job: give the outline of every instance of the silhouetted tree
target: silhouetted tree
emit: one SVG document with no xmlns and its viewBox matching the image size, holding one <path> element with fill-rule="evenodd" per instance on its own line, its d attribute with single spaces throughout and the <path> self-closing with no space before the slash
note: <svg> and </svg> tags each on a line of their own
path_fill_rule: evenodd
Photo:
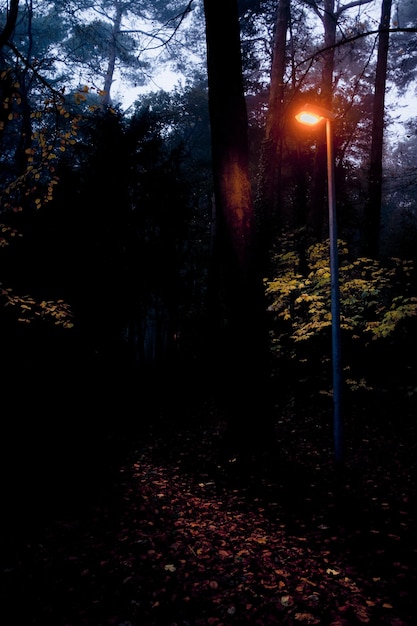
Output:
<svg viewBox="0 0 417 626">
<path fill-rule="evenodd" d="M 243 87 L 237 0 L 230 0 L 220 6 L 210 0 L 204 2 L 206 22 L 207 56 L 215 214 L 215 234 L 212 272 L 210 285 L 214 330 L 213 352 L 210 366 L 220 393 L 224 394 L 229 418 L 231 441 L 248 454 L 261 451 L 271 440 L 268 394 L 267 341 L 262 279 L 258 271 L 257 259 L 255 219 L 248 163 L 247 116 Z"/>
</svg>

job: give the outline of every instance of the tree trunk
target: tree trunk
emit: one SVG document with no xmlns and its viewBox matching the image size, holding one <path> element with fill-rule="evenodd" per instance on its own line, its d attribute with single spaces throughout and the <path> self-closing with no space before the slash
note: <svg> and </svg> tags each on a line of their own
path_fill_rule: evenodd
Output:
<svg viewBox="0 0 417 626">
<path fill-rule="evenodd" d="M 382 170 L 383 148 L 385 91 L 386 83 L 387 62 L 389 43 L 389 34 L 388 29 L 390 24 L 392 0 L 382 0 L 382 6 L 376 69 L 371 150 L 369 177 L 369 194 L 365 212 L 364 253 L 374 258 L 378 258 L 382 193 Z"/>
<path fill-rule="evenodd" d="M 344 6 L 334 0 L 324 0 L 322 10 L 314 0 L 304 0 L 311 7 L 322 21 L 324 32 L 324 45 L 323 62 L 321 82 L 321 91 L 319 105 L 328 110 L 332 110 L 333 91 L 334 91 L 333 81 L 337 25 L 342 14 L 347 10 L 360 5 L 367 4 L 373 0 L 353 0 Z M 327 197 L 326 188 L 326 142 L 324 132 L 322 138 L 318 140 L 315 171 L 314 176 L 314 186 L 311 210 L 308 217 L 308 225 L 314 237 L 320 240 L 327 237 L 327 204 L 323 200 Z M 335 3 L 338 8 L 335 10 Z"/>
<path fill-rule="evenodd" d="M 324 132 L 317 136 L 318 138 L 311 209 L 308 216 L 308 225 L 314 237 L 319 240 L 327 237 L 327 225 L 328 223 L 327 214 L 326 151 L 326 141 Z M 334 0 L 324 0 L 324 8 L 321 17 L 324 30 L 324 47 L 326 51 L 323 56 L 324 57 L 322 70 L 321 85 L 320 106 L 328 110 L 332 109 L 333 85 L 334 59 L 334 46 L 336 42 L 336 37 L 337 17 L 334 10 Z"/>
<path fill-rule="evenodd" d="M 8 41 L 13 33 L 17 18 L 19 5 L 19 0 L 10 0 L 10 7 L 7 14 L 6 22 L 3 29 L 0 33 L 0 49 L 8 43 Z"/>
<path fill-rule="evenodd" d="M 247 114 L 243 91 L 243 84 L 241 72 L 240 35 L 237 17 L 237 1 L 228 0 L 221 6 L 207 0 L 205 4 L 208 72 L 213 174 L 218 230 L 227 243 L 224 249 L 230 252 L 229 265 L 233 266 L 233 275 L 237 269 L 244 278 L 252 264 L 254 225 L 254 214 L 248 168 Z"/>
<path fill-rule="evenodd" d="M 243 85 L 237 0 L 228 0 L 220 5 L 212 0 L 204 0 L 206 25 L 207 57 L 213 176 L 216 218 L 216 227 L 210 285 L 211 323 L 214 335 L 211 347 L 214 351 L 210 367 L 219 396 L 225 402 L 230 428 L 230 442 L 242 452 L 254 454 L 253 445 L 256 441 L 261 449 L 265 442 L 265 426 L 269 421 L 270 416 L 265 404 L 268 379 L 267 360 L 268 349 L 262 281 L 256 263 L 255 219 L 248 164 L 247 116 Z M 271 439 L 269 432 L 266 441 Z"/>
<path fill-rule="evenodd" d="M 261 241 L 261 247 L 267 254 L 274 234 L 281 225 L 281 179 L 283 114 L 284 96 L 284 76 L 286 64 L 286 39 L 290 16 L 290 0 L 280 0 L 278 7 L 276 26 L 274 37 L 268 109 L 266 123 L 265 136 L 261 150 L 259 180 L 257 195 L 257 209 Z"/>
<path fill-rule="evenodd" d="M 117 42 L 120 32 L 123 9 L 122 4 L 118 2 L 116 5 L 116 13 L 113 24 L 110 42 L 109 43 L 109 55 L 103 90 L 103 94 L 102 101 L 103 105 L 107 106 L 111 105 L 112 100 L 111 97 L 110 92 L 113 81 L 117 54 Z"/>
</svg>

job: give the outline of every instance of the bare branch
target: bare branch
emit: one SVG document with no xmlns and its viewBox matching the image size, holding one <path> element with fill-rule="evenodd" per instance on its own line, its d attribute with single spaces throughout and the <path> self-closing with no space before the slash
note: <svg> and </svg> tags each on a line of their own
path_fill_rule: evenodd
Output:
<svg viewBox="0 0 417 626">
<path fill-rule="evenodd" d="M 22 62 L 27 69 L 30 69 L 42 85 L 48 89 L 54 96 L 60 100 L 65 100 L 62 92 L 56 90 L 36 69 L 25 56 L 21 54 L 19 50 L 11 42 L 7 42 L 6 46 L 7 45 L 15 54 Z"/>
<path fill-rule="evenodd" d="M 167 39 L 157 46 L 153 48 L 147 48 L 150 49 L 155 49 L 169 44 L 174 37 L 176 33 L 180 27 L 187 14 L 192 10 L 191 6 L 194 0 L 190 0 L 187 6 L 182 12 L 175 16 L 169 19 L 160 29 L 161 32 L 165 28 L 172 22 L 174 22 L 179 19 L 179 21 L 171 35 Z M 156 34 L 152 37 L 157 38 Z"/>
<path fill-rule="evenodd" d="M 391 33 L 407 32 L 412 33 L 417 33 L 417 27 L 410 27 L 408 28 L 394 28 L 382 29 L 374 30 L 356 34 L 354 36 L 343 39 L 332 45 L 319 49 L 315 53 L 304 59 L 297 64 L 297 67 L 306 63 L 317 57 L 319 55 L 329 50 L 337 48 L 361 38 L 372 35 L 375 35 L 386 32 Z"/>
</svg>

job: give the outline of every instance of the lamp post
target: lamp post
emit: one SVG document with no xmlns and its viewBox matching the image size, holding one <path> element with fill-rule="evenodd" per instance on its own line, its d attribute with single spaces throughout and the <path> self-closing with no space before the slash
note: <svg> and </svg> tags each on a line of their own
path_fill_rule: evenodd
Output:
<svg viewBox="0 0 417 626">
<path fill-rule="evenodd" d="M 295 117 L 299 122 L 308 125 L 313 126 L 325 120 L 326 124 L 327 168 L 328 196 L 329 226 L 331 283 L 331 312 L 332 334 L 332 361 L 333 383 L 333 402 L 334 414 L 333 418 L 334 440 L 334 460 L 339 465 L 343 460 L 343 428 L 341 414 L 341 364 L 340 341 L 340 304 L 338 258 L 335 189 L 334 162 L 333 128 L 332 126 L 335 116 L 332 112 L 318 106 L 306 104 Z"/>
</svg>

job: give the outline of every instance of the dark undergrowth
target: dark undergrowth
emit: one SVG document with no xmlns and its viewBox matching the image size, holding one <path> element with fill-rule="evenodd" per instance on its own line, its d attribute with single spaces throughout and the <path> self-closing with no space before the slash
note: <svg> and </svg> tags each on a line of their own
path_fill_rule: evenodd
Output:
<svg viewBox="0 0 417 626">
<path fill-rule="evenodd" d="M 37 419 L 27 420 L 34 415 L 34 398 L 25 401 L 23 410 L 9 428 L 4 474 L 8 477 L 3 492 L 2 606 L 5 624 L 47 626 L 254 626 L 318 624 L 324 626 L 413 626 L 416 622 L 416 420 L 405 415 L 346 417 L 346 459 L 342 468 L 333 463 L 331 421 L 325 410 L 276 408 L 276 441 L 266 454 L 241 453 L 225 440 L 226 423 L 217 404 L 202 397 L 184 397 L 181 402 L 148 404 L 139 411 L 119 390 L 109 393 L 110 382 L 102 372 L 87 396 L 66 394 L 58 385 L 54 394 L 36 399 Z M 40 405 L 49 419 L 40 419 Z M 10 446 L 14 435 L 20 446 Z"/>
</svg>

